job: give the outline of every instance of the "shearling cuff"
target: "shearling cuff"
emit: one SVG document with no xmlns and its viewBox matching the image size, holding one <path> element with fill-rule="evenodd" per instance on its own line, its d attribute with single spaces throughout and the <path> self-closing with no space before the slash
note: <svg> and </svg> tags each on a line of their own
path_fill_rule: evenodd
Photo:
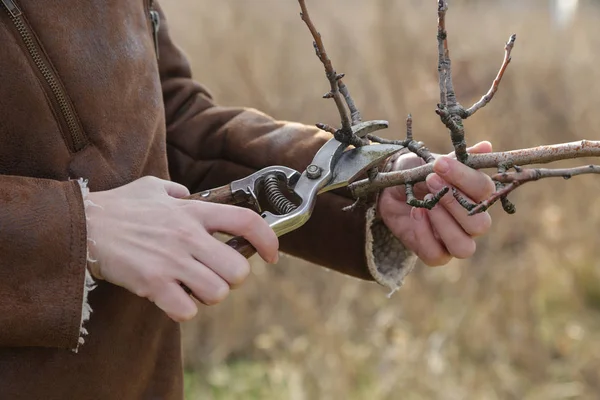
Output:
<svg viewBox="0 0 600 400">
<path fill-rule="evenodd" d="M 375 281 L 391 290 L 388 296 L 390 296 L 402 286 L 404 282 L 404 278 L 413 270 L 417 260 L 417 256 L 403 245 L 392 233 L 381 219 L 377 216 L 375 204 L 367 210 L 366 219 L 366 251 L 367 263 L 369 270 Z"/>
<path fill-rule="evenodd" d="M 82 315 L 80 326 L 80 335 L 78 341 L 78 347 L 73 350 L 76 354 L 80 345 L 84 344 L 84 336 L 88 334 L 88 332 L 84 327 L 84 323 L 89 320 L 92 310 L 92 309 L 88 301 L 88 293 L 95 288 L 95 282 L 88 268 L 85 269 L 85 280 L 83 290 Z M 94 204 L 86 197 L 89 193 L 89 189 L 87 186 L 87 181 L 81 178 L 77 180 L 80 187 L 83 199 L 84 209 Z M 89 255 L 89 247 L 88 245 L 87 258 L 88 263 L 96 260 L 92 260 Z M 91 240 L 89 237 L 88 242 Z"/>
<path fill-rule="evenodd" d="M 393 234 L 381 219 L 377 212 L 377 208 L 380 192 L 374 196 L 374 200 L 369 206 L 366 213 L 366 255 L 368 268 L 375 281 L 391 290 L 388 296 L 390 296 L 402 286 L 404 282 L 404 278 L 413 270 L 417 260 L 416 254 L 405 247 Z M 407 151 L 400 151 L 387 159 L 382 172 L 388 172 L 394 169 L 396 163 Z"/>
</svg>

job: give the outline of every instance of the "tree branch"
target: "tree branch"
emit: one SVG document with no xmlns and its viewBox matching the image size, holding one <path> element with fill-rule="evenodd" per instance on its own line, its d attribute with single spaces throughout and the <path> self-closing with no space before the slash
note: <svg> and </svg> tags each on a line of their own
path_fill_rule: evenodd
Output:
<svg viewBox="0 0 600 400">
<path fill-rule="evenodd" d="M 600 141 L 593 141 L 583 140 L 581 141 L 514 150 L 505 152 L 497 152 L 482 154 L 470 154 L 466 165 L 475 169 L 496 168 L 501 165 L 518 166 L 549 163 L 562 160 L 586 157 L 600 157 Z M 433 162 L 412 169 L 382 173 L 373 181 L 362 180 L 352 183 L 349 188 L 354 197 L 361 197 L 380 190 L 386 187 L 402 185 L 408 182 L 413 183 L 424 181 L 429 174 L 433 172 Z"/>
</svg>

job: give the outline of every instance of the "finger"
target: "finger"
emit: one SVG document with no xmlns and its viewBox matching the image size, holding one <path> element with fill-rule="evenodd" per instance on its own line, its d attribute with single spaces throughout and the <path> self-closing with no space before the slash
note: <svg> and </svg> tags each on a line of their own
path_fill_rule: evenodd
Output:
<svg viewBox="0 0 600 400">
<path fill-rule="evenodd" d="M 408 247 L 415 252 L 418 257 L 428 266 L 439 266 L 450 262 L 451 256 L 446 248 L 436 239 L 426 211 L 425 209 L 413 207 L 411 210 L 411 216 L 413 228 L 413 237 L 408 240 Z"/>
<path fill-rule="evenodd" d="M 468 147 L 467 150 L 468 153 L 479 154 L 492 152 L 492 144 L 488 141 L 483 141 L 478 143 L 471 147 Z M 455 152 L 448 153 L 448 157 L 455 158 L 456 158 Z"/>
<path fill-rule="evenodd" d="M 145 176 L 136 181 L 136 184 L 145 185 L 150 188 L 157 189 L 170 196 L 176 198 L 180 198 L 190 195 L 189 190 L 184 186 L 175 182 L 167 180 L 152 176 Z"/>
<path fill-rule="evenodd" d="M 438 204 L 443 206 L 458 223 L 464 231 L 473 237 L 483 235 L 490 229 L 492 221 L 489 213 L 485 212 L 470 216 L 468 215 L 468 211 L 457 201 L 451 192 L 449 192 L 441 198 Z M 448 184 L 436 174 L 430 174 L 425 181 L 432 192 L 436 192 Z M 473 202 L 467 195 L 461 194 L 464 198 L 470 202 Z"/>
<path fill-rule="evenodd" d="M 197 260 L 190 258 L 188 264 L 173 273 L 174 278 L 178 280 L 190 289 L 193 295 L 197 300 L 206 305 L 214 305 L 224 300 L 229 293 L 230 289 L 228 284 L 217 274 L 212 270 Z"/>
<path fill-rule="evenodd" d="M 196 305 L 193 300 L 189 297 L 177 282 L 170 282 L 160 288 L 161 290 L 156 291 L 156 295 L 148 299 L 152 301 L 170 317 L 177 322 L 181 322 L 188 321 L 196 315 L 198 310 Z"/>
<path fill-rule="evenodd" d="M 476 154 L 480 154 L 492 152 L 492 144 L 488 141 L 483 141 L 478 143 L 471 147 L 467 148 L 467 152 Z"/>
<path fill-rule="evenodd" d="M 435 161 L 433 166 L 434 172 L 438 174 L 446 182 L 450 185 L 454 186 L 471 198 L 476 202 L 482 201 L 488 198 L 495 190 L 495 185 L 489 176 L 477 170 L 473 169 L 458 161 L 449 157 L 445 156 L 439 158 Z"/>
<path fill-rule="evenodd" d="M 474 254 L 476 247 L 475 241 L 465 232 L 459 224 L 442 205 L 438 204 L 429 211 L 428 215 L 431 225 L 435 229 L 448 252 L 454 257 L 462 259 L 470 257 Z"/>
<path fill-rule="evenodd" d="M 207 212 L 203 213 L 203 218 L 206 228 L 209 233 L 220 232 L 236 236 L 241 236 L 250 242 L 264 260 L 271 263 L 276 263 L 278 259 L 278 255 L 279 241 L 274 231 L 262 217 L 254 211 L 240 207 L 219 204 L 203 203 Z"/>
<path fill-rule="evenodd" d="M 246 279 L 250 273 L 250 265 L 247 259 L 235 250 L 229 246 L 215 238 L 205 233 L 198 242 L 196 247 L 192 252 L 195 258 L 215 273 L 229 285 L 230 289 L 234 289 L 240 286 Z"/>
<path fill-rule="evenodd" d="M 418 156 L 413 153 L 408 153 L 400 156 L 395 159 L 392 165 L 392 170 L 401 170 L 413 168 L 423 165 L 424 161 Z"/>
<path fill-rule="evenodd" d="M 423 199 L 426 195 L 430 193 L 429 189 L 426 183 L 424 182 L 419 182 L 415 184 L 413 188 L 413 192 L 416 198 L 419 199 Z M 404 190 L 404 185 L 403 188 Z"/>
</svg>

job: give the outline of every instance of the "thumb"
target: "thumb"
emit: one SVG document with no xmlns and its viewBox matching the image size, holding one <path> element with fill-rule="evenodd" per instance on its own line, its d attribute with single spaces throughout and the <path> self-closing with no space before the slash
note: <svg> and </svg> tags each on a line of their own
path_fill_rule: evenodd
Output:
<svg viewBox="0 0 600 400">
<path fill-rule="evenodd" d="M 467 150 L 468 153 L 478 154 L 479 153 L 488 153 L 492 152 L 492 144 L 488 141 L 483 141 L 478 143 L 471 147 L 468 147 Z M 456 156 L 455 152 L 450 152 L 447 156 L 451 158 L 456 159 Z"/>
</svg>

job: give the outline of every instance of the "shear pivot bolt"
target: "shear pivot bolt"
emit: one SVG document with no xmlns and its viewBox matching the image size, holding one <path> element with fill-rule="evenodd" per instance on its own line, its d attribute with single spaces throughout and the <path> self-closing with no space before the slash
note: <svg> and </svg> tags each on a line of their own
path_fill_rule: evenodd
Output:
<svg viewBox="0 0 600 400">
<path fill-rule="evenodd" d="M 307 177 L 310 179 L 316 179 L 320 177 L 322 172 L 321 168 L 316 165 L 312 164 L 307 167 Z"/>
</svg>

